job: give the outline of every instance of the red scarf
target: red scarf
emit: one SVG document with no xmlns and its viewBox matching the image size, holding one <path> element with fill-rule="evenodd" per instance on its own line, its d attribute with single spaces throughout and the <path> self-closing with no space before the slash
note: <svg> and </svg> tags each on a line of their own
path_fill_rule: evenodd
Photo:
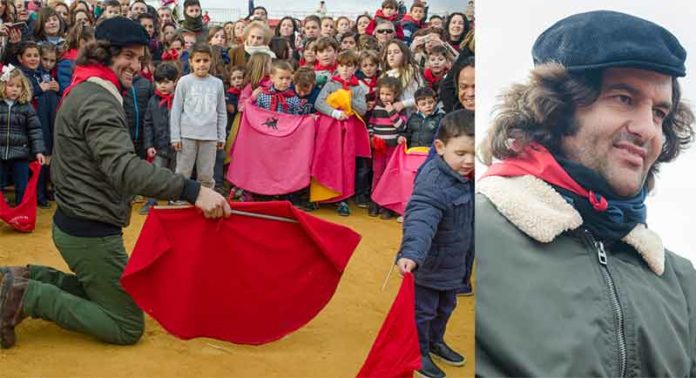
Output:
<svg viewBox="0 0 696 378">
<path fill-rule="evenodd" d="M 346 81 L 339 76 L 333 76 L 332 79 L 333 80 L 341 84 L 342 84 L 343 89 L 350 90 L 350 87 L 358 86 L 359 82 L 357 78 L 353 75 L 350 79 Z"/>
<path fill-rule="evenodd" d="M 378 81 L 378 78 L 376 74 L 375 76 L 371 78 L 365 77 L 365 78 L 361 80 L 368 86 L 369 90 L 368 94 L 372 94 L 373 93 Z"/>
<path fill-rule="evenodd" d="M 382 10 L 383 9 L 378 9 L 375 14 L 375 17 L 373 18 L 381 18 L 389 21 L 393 21 L 397 18 L 398 14 L 398 12 L 394 13 L 392 16 L 388 17 L 385 16 Z"/>
<path fill-rule="evenodd" d="M 140 76 L 146 79 L 152 83 L 154 83 L 154 79 L 153 72 L 152 72 L 148 70 L 141 70 L 140 72 Z"/>
<path fill-rule="evenodd" d="M 322 66 L 319 62 L 318 60 L 317 60 L 314 65 L 314 70 L 317 71 L 328 71 L 332 73 L 336 70 L 336 64 L 334 63 L 333 65 L 329 66 Z"/>
<path fill-rule="evenodd" d="M 233 94 L 239 96 L 241 93 L 241 89 L 233 87 L 230 87 L 227 91 L 228 94 Z"/>
<path fill-rule="evenodd" d="M 272 87 L 263 87 L 262 93 L 271 97 L 271 101 L 270 108 L 271 111 L 276 111 L 278 104 L 280 104 L 282 108 L 285 113 L 289 112 L 289 106 L 287 103 L 287 98 L 290 98 L 296 96 L 295 92 L 290 88 L 284 91 L 280 92 L 271 86 Z"/>
<path fill-rule="evenodd" d="M 548 183 L 565 189 L 576 194 L 581 197 L 588 199 L 595 211 L 600 212 L 606 211 L 608 207 L 608 202 L 604 197 L 597 194 L 584 188 L 573 179 L 556 160 L 550 152 L 543 146 L 536 143 L 532 143 L 526 147 L 522 153 L 516 157 L 506 159 L 500 162 L 492 164 L 483 176 L 499 176 L 510 177 L 526 175 L 532 175 Z"/>
<path fill-rule="evenodd" d="M 423 22 L 422 20 L 420 21 L 414 19 L 411 15 L 407 14 L 402 18 L 402 23 L 407 22 L 411 22 L 415 24 L 418 28 L 422 28 L 423 26 Z"/>
<path fill-rule="evenodd" d="M 87 66 L 75 66 L 75 67 L 71 84 L 66 88 L 63 95 L 63 99 L 67 96 L 74 87 L 92 77 L 97 77 L 110 82 L 115 85 L 120 94 L 122 89 L 118 78 L 114 71 L 108 67 L 101 65 L 89 65 Z"/>
<path fill-rule="evenodd" d="M 71 49 L 66 51 L 65 51 L 62 56 L 61 59 L 66 60 L 76 60 L 76 59 L 78 55 L 78 49 Z"/>
<path fill-rule="evenodd" d="M 425 80 L 432 89 L 435 85 L 437 85 L 447 72 L 445 69 L 439 76 L 435 75 L 430 68 L 428 68 L 424 70 L 424 75 L 423 75 Z"/>
<path fill-rule="evenodd" d="M 170 49 L 170 50 L 163 52 L 161 59 L 163 61 L 175 61 L 179 60 L 179 54 L 177 50 L 175 49 Z"/>
<path fill-rule="evenodd" d="M 167 109 L 171 110 L 173 101 L 173 97 L 174 97 L 172 93 L 166 94 L 161 93 L 159 90 L 155 89 L 155 95 L 159 96 L 161 100 L 159 103 L 160 106 L 166 105 Z"/>
</svg>

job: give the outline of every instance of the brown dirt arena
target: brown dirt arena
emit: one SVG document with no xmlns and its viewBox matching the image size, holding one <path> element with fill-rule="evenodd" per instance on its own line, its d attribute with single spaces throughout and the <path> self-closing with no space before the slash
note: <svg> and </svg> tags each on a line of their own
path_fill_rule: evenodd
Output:
<svg viewBox="0 0 696 378">
<path fill-rule="evenodd" d="M 179 340 L 165 332 L 156 321 L 146 316 L 146 333 L 137 345 L 127 347 L 108 345 L 87 336 L 64 330 L 49 322 L 28 318 L 17 329 L 18 342 L 14 348 L 0 351 L 0 377 L 36 376 L 105 377 L 353 377 L 359 371 L 400 284 L 398 273 L 394 272 L 384 292 L 380 288 L 399 245 L 402 229 L 397 222 L 368 217 L 365 209 L 353 208 L 353 216 L 342 218 L 329 208 L 313 213 L 323 218 L 349 226 L 364 237 L 352 258 L 335 295 L 325 309 L 305 327 L 276 342 L 260 346 L 237 345 L 212 339 Z M 39 210 L 37 229 L 31 234 L 19 234 L 0 222 L 0 265 L 42 264 L 68 270 L 51 241 L 50 229 L 52 210 Z M 440 364 L 450 377 L 472 377 L 474 372 L 474 315 L 475 297 L 460 297 L 458 306 L 450 321 L 446 339 L 452 347 L 464 353 L 469 361 L 460 369 Z M 145 218 L 137 214 L 138 204 L 134 208 L 131 226 L 124 230 L 127 251 L 132 250 Z"/>
</svg>

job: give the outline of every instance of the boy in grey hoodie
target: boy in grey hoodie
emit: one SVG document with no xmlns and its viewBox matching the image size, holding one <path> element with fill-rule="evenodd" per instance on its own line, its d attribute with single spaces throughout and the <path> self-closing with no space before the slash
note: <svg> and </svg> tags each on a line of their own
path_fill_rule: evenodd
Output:
<svg viewBox="0 0 696 378">
<path fill-rule="evenodd" d="M 177 151 L 176 172 L 190 178 L 195 163 L 197 170 L 197 179 L 204 187 L 213 188 L 215 184 L 213 175 L 216 153 L 216 149 L 223 149 L 226 139 L 226 130 L 227 116 L 224 86 L 221 80 L 209 74 L 212 58 L 211 48 L 206 44 L 195 44 L 192 49 L 189 60 L 191 68 L 191 73 L 181 78 L 176 89 L 170 117 L 171 139 L 172 147 Z"/>
</svg>

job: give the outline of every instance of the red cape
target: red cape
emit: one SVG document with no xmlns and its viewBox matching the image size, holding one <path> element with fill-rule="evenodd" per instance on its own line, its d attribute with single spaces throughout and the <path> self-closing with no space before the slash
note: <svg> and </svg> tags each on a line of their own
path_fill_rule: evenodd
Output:
<svg viewBox="0 0 696 378">
<path fill-rule="evenodd" d="M 372 347 L 357 377 L 413 377 L 413 372 L 421 368 L 421 358 L 415 320 L 415 292 L 413 274 L 407 273 L 404 277 L 399 291 Z"/>
<path fill-rule="evenodd" d="M 232 203 L 232 210 L 288 218 L 297 222 L 288 222 L 234 214 L 229 219 L 207 220 L 194 208 L 172 209 L 153 209 L 149 214 L 121 280 L 122 285 L 140 307 L 172 334 L 183 339 L 207 337 L 243 344 L 262 344 L 276 340 L 302 327 L 318 314 L 333 296 L 343 272 L 361 236 L 345 227 L 328 222 L 297 210 L 286 201 L 280 202 Z"/>
<path fill-rule="evenodd" d="M 415 151 L 407 152 L 404 144 L 399 144 L 388 163 L 382 176 L 376 186 L 371 196 L 374 202 L 381 206 L 393 211 L 403 216 L 407 204 L 413 190 L 415 177 L 419 168 L 426 160 L 428 153 L 427 151 Z"/>
<path fill-rule="evenodd" d="M 238 133 L 230 154 L 230 163 L 226 179 L 236 186 L 254 193 L 265 195 L 280 195 L 295 192 L 305 188 L 310 185 L 310 171 L 313 154 L 316 125 L 315 119 L 308 115 L 300 116 L 271 112 L 248 103 L 242 115 Z"/>
<path fill-rule="evenodd" d="M 323 201 L 330 202 L 336 202 L 351 197 L 355 191 L 355 171 L 356 157 L 364 157 L 368 158 L 371 156 L 368 132 L 363 122 L 353 116 L 343 122 L 324 115 L 318 115 L 314 154 L 311 170 L 312 179 L 322 186 L 338 194 Z"/>
<path fill-rule="evenodd" d="M 16 230 L 22 232 L 31 232 L 35 229 L 37 214 L 37 184 L 39 176 L 39 172 L 41 167 L 37 161 L 30 163 L 31 175 L 22 199 L 21 203 L 17 206 L 13 208 L 6 203 L 2 192 L 0 189 L 0 219 L 8 224 Z"/>
</svg>

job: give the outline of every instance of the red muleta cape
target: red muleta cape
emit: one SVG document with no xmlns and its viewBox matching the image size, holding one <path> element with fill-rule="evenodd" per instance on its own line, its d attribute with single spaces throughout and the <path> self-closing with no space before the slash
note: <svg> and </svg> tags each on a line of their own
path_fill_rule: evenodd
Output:
<svg viewBox="0 0 696 378">
<path fill-rule="evenodd" d="M 35 161 L 29 164 L 31 175 L 22 199 L 21 203 L 14 208 L 9 206 L 5 201 L 2 191 L 0 191 L 0 219 L 8 224 L 16 230 L 22 232 L 31 232 L 35 229 L 37 214 L 37 184 L 39 176 L 39 172 L 41 167 L 39 163 Z"/>
<path fill-rule="evenodd" d="M 421 368 L 421 358 L 415 319 L 415 294 L 414 279 L 412 273 L 406 273 L 403 278 L 402 284 L 389 312 L 384 321 L 369 353 L 361 369 L 357 375 L 358 378 L 412 377 L 414 372 Z"/>
<path fill-rule="evenodd" d="M 413 191 L 416 174 L 419 168 L 426 160 L 428 153 L 428 148 L 415 148 L 407 151 L 404 143 L 397 146 L 397 147 L 388 163 L 382 176 L 376 186 L 371 196 L 374 202 L 381 206 L 393 211 L 403 216 L 409 199 Z"/>
<path fill-rule="evenodd" d="M 355 190 L 355 171 L 356 157 L 363 157 L 367 158 L 371 156 L 368 132 L 363 122 L 354 115 L 346 120 L 342 121 L 320 114 L 317 123 L 317 130 L 315 141 L 314 155 L 311 170 L 312 179 L 317 184 L 335 193 L 331 198 L 317 198 L 314 193 L 310 193 L 311 201 L 332 202 L 337 202 L 353 196 Z M 316 192 L 314 184 L 311 191 Z"/>
<path fill-rule="evenodd" d="M 291 222 L 234 214 L 226 219 L 207 220 L 194 208 L 172 209 L 153 209 L 148 216 L 121 280 L 123 287 L 133 298 L 138 306 L 159 322 L 167 331 L 180 338 L 209 337 L 241 344 L 262 344 L 276 340 L 304 326 L 320 312 L 333 296 L 343 272 L 361 236 L 346 227 L 328 222 L 297 210 L 286 201 L 251 203 L 231 203 L 232 210 L 288 218 Z"/>
<path fill-rule="evenodd" d="M 310 186 L 310 171 L 313 154 L 316 125 L 315 119 L 308 115 L 300 116 L 273 112 L 248 104 L 243 112 L 236 140 L 230 153 L 230 163 L 226 179 L 236 186 L 250 192 L 265 195 L 280 195 L 298 191 Z"/>
</svg>

